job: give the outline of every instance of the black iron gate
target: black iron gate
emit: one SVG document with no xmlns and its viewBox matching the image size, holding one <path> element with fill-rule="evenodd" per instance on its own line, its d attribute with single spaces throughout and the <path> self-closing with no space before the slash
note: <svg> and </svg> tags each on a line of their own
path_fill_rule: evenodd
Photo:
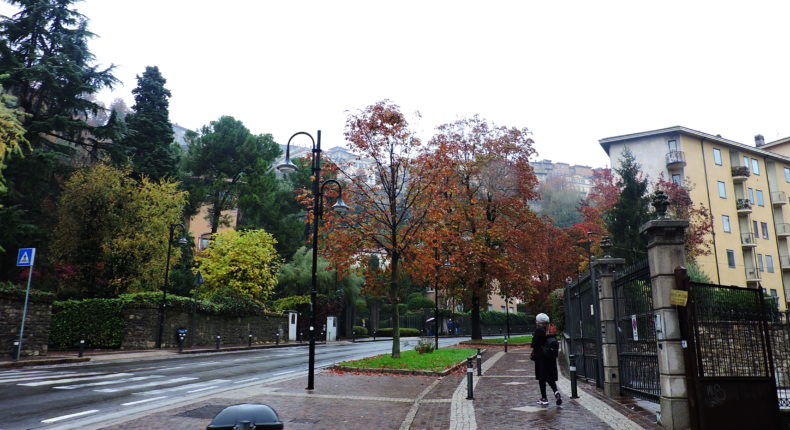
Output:
<svg viewBox="0 0 790 430">
<path fill-rule="evenodd" d="M 599 332 L 596 328 L 595 316 L 598 312 L 598 306 L 594 298 L 591 276 L 589 274 L 567 285 L 566 298 L 566 331 L 570 337 L 570 353 L 575 356 L 577 377 L 598 381 L 599 369 L 600 364 L 598 358 L 598 337 Z"/>
<path fill-rule="evenodd" d="M 779 408 L 790 412 L 790 311 L 785 311 L 780 313 L 776 312 L 771 316 L 769 324 L 770 340 L 775 371 L 774 372 L 777 388 L 777 395 Z"/>
<path fill-rule="evenodd" d="M 660 396 L 660 387 L 655 322 L 655 315 L 653 309 L 652 290 L 648 263 L 646 259 L 620 272 L 614 279 L 614 291 L 615 315 L 617 327 L 617 339 L 620 386 L 621 391 L 646 399 L 657 401 Z"/>
<path fill-rule="evenodd" d="M 682 337 L 687 343 L 684 356 L 689 382 L 688 388 L 692 417 L 692 429 L 742 428 L 770 429 L 779 428 L 779 411 L 769 330 L 769 320 L 761 290 L 717 285 L 689 283 L 683 273 L 677 273 L 678 289 L 689 291 L 687 307 L 679 307 Z"/>
</svg>

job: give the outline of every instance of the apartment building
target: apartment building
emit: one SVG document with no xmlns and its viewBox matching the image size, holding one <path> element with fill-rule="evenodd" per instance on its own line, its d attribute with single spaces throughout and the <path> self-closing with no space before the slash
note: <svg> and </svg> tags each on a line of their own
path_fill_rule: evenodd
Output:
<svg viewBox="0 0 790 430">
<path fill-rule="evenodd" d="M 680 126 L 601 139 L 599 143 L 608 154 L 613 169 L 619 165 L 623 152 L 628 148 L 651 181 L 661 175 L 684 186 L 691 186 L 690 195 L 695 204 L 701 203 L 710 210 L 714 220 L 711 255 L 698 257 L 697 263 L 714 283 L 764 289 L 766 293 L 777 298 L 780 308 L 786 310 L 790 293 L 790 209 L 787 204 L 790 186 L 790 138 L 766 144 L 760 135 L 756 136 L 754 145 L 748 145 Z"/>
<path fill-rule="evenodd" d="M 550 160 L 543 160 L 531 162 L 530 163 L 537 178 L 540 182 L 544 182 L 550 178 L 555 177 L 561 177 L 565 179 L 569 185 L 579 192 L 580 198 L 585 198 L 590 191 L 592 187 L 593 168 L 588 166 L 576 165 L 570 165 L 566 163 L 559 162 L 555 163 Z"/>
</svg>

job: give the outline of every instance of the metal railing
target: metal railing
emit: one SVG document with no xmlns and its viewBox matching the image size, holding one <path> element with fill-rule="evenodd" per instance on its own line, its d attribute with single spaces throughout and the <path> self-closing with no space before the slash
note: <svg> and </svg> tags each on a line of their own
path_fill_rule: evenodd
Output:
<svg viewBox="0 0 790 430">
<path fill-rule="evenodd" d="M 685 155 L 683 151 L 671 151 L 666 154 L 666 164 L 667 166 L 675 164 L 685 164 Z"/>
<path fill-rule="evenodd" d="M 742 233 L 741 236 L 741 244 L 744 246 L 756 246 L 755 235 L 752 233 Z"/>
<path fill-rule="evenodd" d="M 748 167 L 744 166 L 735 166 L 731 168 L 732 177 L 734 178 L 739 177 L 749 177 L 750 175 L 750 171 Z"/>
<path fill-rule="evenodd" d="M 790 235 L 790 224 L 786 223 L 780 223 L 776 224 L 776 232 L 777 236 L 785 236 Z"/>
<path fill-rule="evenodd" d="M 739 211 L 746 210 L 751 211 L 751 202 L 747 199 L 736 199 L 736 209 Z"/>
<path fill-rule="evenodd" d="M 771 199 L 773 204 L 776 205 L 780 205 L 785 204 L 788 202 L 787 195 L 784 191 L 774 191 L 769 195 L 771 195 Z"/>
</svg>

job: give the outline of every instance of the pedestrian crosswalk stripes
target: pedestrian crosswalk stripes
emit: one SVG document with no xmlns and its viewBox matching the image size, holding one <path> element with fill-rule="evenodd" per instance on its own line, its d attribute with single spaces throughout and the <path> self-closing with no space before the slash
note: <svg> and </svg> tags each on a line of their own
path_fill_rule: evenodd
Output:
<svg viewBox="0 0 790 430">
<path fill-rule="evenodd" d="M 99 392 L 112 393 L 126 391 L 130 391 L 139 389 L 163 385 L 168 385 L 199 379 L 195 377 L 180 377 L 171 379 L 161 380 L 140 384 L 131 385 L 127 385 L 120 387 L 116 387 L 100 389 L 93 390 Z"/>
<path fill-rule="evenodd" d="M 149 376 L 143 376 L 127 378 L 123 378 L 118 380 L 114 380 L 97 382 L 78 384 L 74 385 L 58 386 L 52 388 L 58 389 L 62 389 L 69 390 L 81 388 L 100 386 L 112 385 L 130 382 L 133 382 L 151 379 L 165 377 L 162 375 L 151 375 Z"/>
<path fill-rule="evenodd" d="M 53 373 L 46 375 L 42 374 L 26 375 L 17 375 L 13 377 L 0 378 L 0 384 L 5 383 L 25 382 L 55 378 L 68 377 L 77 377 L 98 375 L 105 374 L 101 372 L 73 373 Z"/>
<path fill-rule="evenodd" d="M 136 392 L 132 394 L 139 395 L 158 395 L 164 393 L 176 391 L 181 390 L 186 390 L 204 387 L 208 385 L 224 383 L 230 382 L 230 380 L 224 379 L 215 379 L 209 381 L 189 384 L 180 386 L 146 391 L 144 392 Z"/>
<path fill-rule="evenodd" d="M 16 385 L 34 387 L 38 386 L 53 385 L 64 384 L 73 382 L 82 381 L 101 379 L 130 376 L 132 374 L 126 373 L 118 373 L 114 374 L 105 374 L 101 375 L 71 378 L 49 380 L 27 383 L 21 383 Z"/>
</svg>

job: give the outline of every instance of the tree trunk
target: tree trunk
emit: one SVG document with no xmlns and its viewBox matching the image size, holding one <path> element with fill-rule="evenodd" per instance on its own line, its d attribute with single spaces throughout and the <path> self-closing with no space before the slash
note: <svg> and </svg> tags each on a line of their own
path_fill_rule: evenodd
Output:
<svg viewBox="0 0 790 430">
<path fill-rule="evenodd" d="M 480 318 L 480 296 L 484 282 L 482 279 L 478 281 L 478 287 L 477 291 L 473 291 L 472 299 L 471 304 L 472 308 L 470 317 L 471 321 L 471 339 L 476 340 L 482 339 L 482 334 Z"/>
<path fill-rule="evenodd" d="M 390 288 L 390 297 L 393 308 L 392 317 L 393 338 L 392 349 L 392 358 L 400 358 L 399 308 L 398 307 L 398 285 L 397 274 L 399 259 L 398 253 L 394 253 L 392 259 L 391 281 Z"/>
</svg>

